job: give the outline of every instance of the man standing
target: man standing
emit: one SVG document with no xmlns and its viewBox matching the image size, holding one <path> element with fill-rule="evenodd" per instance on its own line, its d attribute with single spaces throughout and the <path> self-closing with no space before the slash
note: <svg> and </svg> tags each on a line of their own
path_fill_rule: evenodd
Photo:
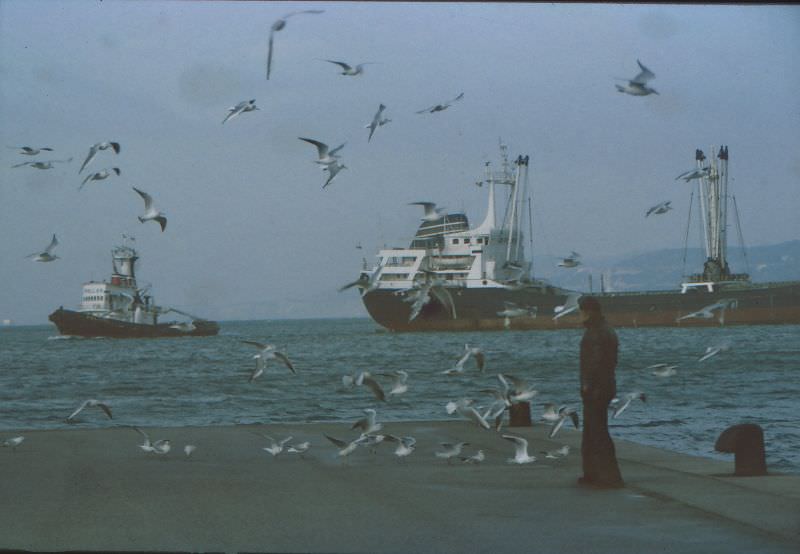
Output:
<svg viewBox="0 0 800 554">
<path fill-rule="evenodd" d="M 586 329 L 580 345 L 580 379 L 584 424 L 582 438 L 582 459 L 584 476 L 578 479 L 578 484 L 606 488 L 619 488 L 624 486 L 616 458 L 614 445 L 608 431 L 608 405 L 616 394 L 615 373 L 618 351 L 618 340 L 616 334 L 603 317 L 600 304 L 596 298 L 591 296 L 582 296 L 578 302 L 582 321 Z"/>
</svg>

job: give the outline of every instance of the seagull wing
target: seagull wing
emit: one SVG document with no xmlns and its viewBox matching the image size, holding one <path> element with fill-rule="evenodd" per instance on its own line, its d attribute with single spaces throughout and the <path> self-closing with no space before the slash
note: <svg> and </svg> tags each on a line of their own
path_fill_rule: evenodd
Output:
<svg viewBox="0 0 800 554">
<path fill-rule="evenodd" d="M 451 100 L 450 100 L 445 104 L 450 104 L 460 100 L 464 97 L 464 93 L 463 92 L 461 93 Z"/>
<path fill-rule="evenodd" d="M 325 158 L 328 154 L 328 145 L 314 139 L 306 138 L 302 137 L 298 137 L 299 139 L 309 143 L 315 145 L 318 151 L 318 156 L 320 159 Z"/>
<path fill-rule="evenodd" d="M 296 371 L 293 365 L 286 355 L 280 352 L 274 352 L 274 356 L 285 364 L 292 372 L 296 374 Z"/>
<path fill-rule="evenodd" d="M 86 400 L 74 411 L 66 418 L 68 422 L 69 421 L 73 419 L 76 416 L 88 405 L 89 401 L 87 400 Z"/>
<path fill-rule="evenodd" d="M 98 152 L 98 146 L 96 145 L 91 146 L 87 156 L 80 168 L 78 173 L 81 173 L 85 167 L 89 164 Z"/>
<path fill-rule="evenodd" d="M 47 247 L 44 252 L 48 254 L 52 254 L 52 252 L 59 243 L 57 239 L 55 234 L 54 234 L 49 245 Z"/>
<path fill-rule="evenodd" d="M 264 350 L 268 348 L 268 345 L 259 342 L 242 340 L 240 342 L 247 344 L 253 345 L 261 350 Z"/>
<path fill-rule="evenodd" d="M 348 446 L 349 443 L 348 443 L 344 441 L 330 436 L 326 434 L 324 434 L 325 437 L 336 446 L 340 448 L 344 448 Z"/>
<path fill-rule="evenodd" d="M 502 435 L 502 438 L 510 441 L 515 443 L 516 447 L 516 451 L 517 455 L 521 454 L 527 456 L 528 441 L 521 437 L 510 435 Z"/>
<path fill-rule="evenodd" d="M 273 50 L 273 39 L 275 28 L 271 29 L 268 41 L 267 63 L 266 72 L 266 77 L 268 81 L 270 76 L 271 70 Z"/>
<path fill-rule="evenodd" d="M 98 406 L 103 410 L 109 419 L 113 419 L 113 417 L 110 406 L 104 403 L 98 401 L 97 406 Z"/>
<path fill-rule="evenodd" d="M 153 200 L 151 196 L 147 193 L 136 188 L 137 187 L 131 187 L 143 198 L 145 205 L 145 212 L 149 211 L 153 205 Z"/>
<path fill-rule="evenodd" d="M 344 71 L 352 71 L 353 68 L 348 64 L 340 61 L 328 60 L 323 60 L 337 65 L 338 65 L 343 68 Z"/>
<path fill-rule="evenodd" d="M 641 70 L 639 74 L 629 82 L 633 85 L 638 85 L 642 86 L 652 79 L 655 78 L 655 74 L 648 69 L 637 59 L 637 63 Z"/>
<path fill-rule="evenodd" d="M 369 376 L 365 375 L 362 380 L 362 383 L 370 388 L 377 399 L 381 401 L 385 401 L 385 394 L 378 382 Z"/>
<path fill-rule="evenodd" d="M 295 11 L 288 14 L 282 17 L 281 19 L 287 19 L 295 15 L 302 14 L 319 14 L 324 13 L 324 10 L 298 10 L 300 11 Z"/>
</svg>

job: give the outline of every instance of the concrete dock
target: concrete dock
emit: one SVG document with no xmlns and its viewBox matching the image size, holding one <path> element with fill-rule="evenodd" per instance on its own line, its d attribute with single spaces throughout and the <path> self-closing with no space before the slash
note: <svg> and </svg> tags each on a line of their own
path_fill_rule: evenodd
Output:
<svg viewBox="0 0 800 554">
<path fill-rule="evenodd" d="M 358 435 L 343 423 L 146 429 L 152 439 L 171 439 L 172 451 L 162 457 L 140 450 L 141 436 L 130 427 L 4 432 L 0 439 L 23 434 L 26 440 L 15 450 L 0 448 L 0 549 L 43 551 L 85 550 L 104 551 L 294 552 L 549 552 L 800 553 L 800 475 L 732 477 L 734 462 L 699 458 L 615 440 L 626 488 L 615 490 L 591 490 L 576 485 L 581 469 L 579 432 L 564 428 L 554 440 L 547 439 L 548 426 L 505 428 L 502 432 L 527 438 L 538 461 L 524 465 L 509 464 L 514 444 L 465 421 L 384 423 L 383 432 L 416 437 L 418 450 L 402 461 L 393 456 L 394 444 L 380 444 L 374 454 L 362 447 L 343 460 L 323 433 L 349 441 Z M 449 463 L 433 455 L 442 442 L 467 441 L 466 455 L 482 449 L 487 457 L 481 464 Z M 262 449 L 268 442 L 257 433 L 313 443 L 303 458 L 286 452 L 274 457 Z M 541 452 L 566 444 L 573 449 L 565 459 L 547 459 Z M 186 443 L 198 446 L 189 458 L 182 451 Z"/>
</svg>

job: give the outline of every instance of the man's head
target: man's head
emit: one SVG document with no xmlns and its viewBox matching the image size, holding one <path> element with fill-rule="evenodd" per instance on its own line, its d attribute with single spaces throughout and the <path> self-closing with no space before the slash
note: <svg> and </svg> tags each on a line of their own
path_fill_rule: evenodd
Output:
<svg viewBox="0 0 800 554">
<path fill-rule="evenodd" d="M 582 296 L 578 302 L 582 321 L 587 321 L 588 319 L 598 317 L 602 315 L 601 307 L 599 301 L 594 296 Z"/>
</svg>

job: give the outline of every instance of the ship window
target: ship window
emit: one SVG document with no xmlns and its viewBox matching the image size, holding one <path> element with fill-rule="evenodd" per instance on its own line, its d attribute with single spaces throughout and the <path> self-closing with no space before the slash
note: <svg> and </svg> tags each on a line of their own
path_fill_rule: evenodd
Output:
<svg viewBox="0 0 800 554">
<path fill-rule="evenodd" d="M 489 239 L 490 238 L 486 237 L 484 239 L 484 244 L 489 244 Z"/>
<path fill-rule="evenodd" d="M 452 244 L 459 244 L 459 240 L 458 238 L 454 238 L 453 240 L 452 238 Z"/>
<path fill-rule="evenodd" d="M 469 244 L 471 243 L 471 239 L 469 238 L 465 238 L 464 240 L 464 244 Z"/>
</svg>

